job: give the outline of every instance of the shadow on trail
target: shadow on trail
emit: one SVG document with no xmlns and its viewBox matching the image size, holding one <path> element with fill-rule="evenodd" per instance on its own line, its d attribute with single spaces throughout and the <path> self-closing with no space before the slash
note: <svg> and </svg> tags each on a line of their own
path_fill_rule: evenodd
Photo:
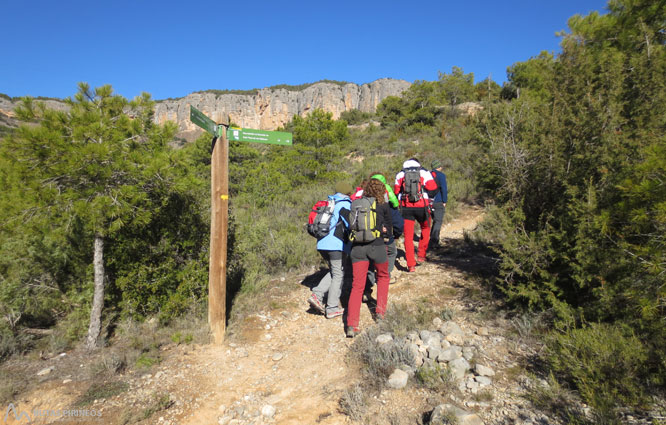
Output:
<svg viewBox="0 0 666 425">
<path fill-rule="evenodd" d="M 451 238 L 445 238 L 439 247 L 428 251 L 428 261 L 435 264 L 439 264 L 456 269 L 464 273 L 485 279 L 490 279 L 499 276 L 499 270 L 500 258 L 487 246 L 470 242 L 464 240 Z"/>
<path fill-rule="evenodd" d="M 322 278 L 329 272 L 327 268 L 320 268 L 319 270 L 313 273 L 306 276 L 300 283 L 302 285 L 306 287 L 311 290 L 318 285 Z"/>
</svg>

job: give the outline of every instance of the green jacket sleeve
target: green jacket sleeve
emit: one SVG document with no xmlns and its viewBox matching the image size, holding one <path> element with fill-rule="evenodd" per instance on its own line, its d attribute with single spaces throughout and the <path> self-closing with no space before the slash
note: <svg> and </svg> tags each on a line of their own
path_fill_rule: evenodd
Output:
<svg viewBox="0 0 666 425">
<path fill-rule="evenodd" d="M 394 193 L 392 188 L 386 183 L 384 183 L 386 190 L 388 195 L 389 201 L 392 207 L 397 208 L 399 204 L 398 198 L 397 197 Z"/>
</svg>

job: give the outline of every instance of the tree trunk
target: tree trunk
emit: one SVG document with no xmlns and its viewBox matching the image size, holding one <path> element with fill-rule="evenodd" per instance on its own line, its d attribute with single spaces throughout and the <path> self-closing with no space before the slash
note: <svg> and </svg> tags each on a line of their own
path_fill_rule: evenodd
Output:
<svg viewBox="0 0 666 425">
<path fill-rule="evenodd" d="M 90 318 L 90 323 L 86 343 L 86 348 L 90 350 L 96 347 L 98 342 L 99 336 L 101 332 L 101 318 L 104 301 L 104 272 L 103 251 L 104 243 L 103 239 L 100 235 L 96 235 L 94 242 L 94 257 L 93 261 L 94 267 L 94 290 L 93 301 Z"/>
</svg>

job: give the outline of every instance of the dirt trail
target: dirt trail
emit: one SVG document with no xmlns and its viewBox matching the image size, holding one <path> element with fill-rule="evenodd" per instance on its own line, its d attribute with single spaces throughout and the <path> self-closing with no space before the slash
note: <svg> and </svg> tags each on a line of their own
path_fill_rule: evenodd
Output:
<svg viewBox="0 0 666 425">
<path fill-rule="evenodd" d="M 226 344 L 220 347 L 210 346 L 202 347 L 192 359 L 192 363 L 210 365 L 209 372 L 199 387 L 202 392 L 209 395 L 200 407 L 177 418 L 177 423 L 188 424 L 215 423 L 233 408 L 235 402 L 241 400 L 241 405 L 248 401 L 260 409 L 264 405 L 276 407 L 275 422 L 281 424 L 339 424 L 348 422 L 348 418 L 338 412 L 338 402 L 343 390 L 358 378 L 357 371 L 349 368 L 345 361 L 345 355 L 352 340 L 345 338 L 343 322 L 338 318 L 329 320 L 307 311 L 308 288 L 301 284 L 284 303 L 294 307 L 266 312 L 256 316 L 254 343 L 234 347 Z M 405 301 L 425 295 L 415 287 L 418 275 L 431 277 L 442 266 L 425 265 L 414 275 L 401 274 L 398 283 L 390 287 L 389 302 Z M 470 210 L 469 214 L 444 226 L 440 236 L 444 239 L 461 239 L 465 230 L 474 228 L 481 219 L 480 210 Z M 369 309 L 363 304 L 360 323 L 362 328 L 373 324 Z M 253 397 L 260 399 L 258 403 L 252 401 Z M 408 279 L 412 285 L 406 285 Z"/>
<path fill-rule="evenodd" d="M 345 389 L 358 379 L 358 372 L 345 362 L 345 356 L 353 340 L 345 338 L 342 318 L 328 320 L 308 309 L 307 299 L 310 289 L 301 283 L 306 276 L 287 277 L 276 285 L 289 285 L 294 288 L 280 298 L 271 301 L 271 310 L 258 313 L 247 319 L 238 342 L 226 342 L 219 346 L 178 345 L 164 352 L 165 359 L 152 373 L 130 380 L 128 391 L 116 396 L 94 401 L 89 408 L 98 410 L 103 416 L 90 421 L 77 419 L 74 423 L 127 423 L 129 410 L 145 409 L 162 394 L 168 394 L 169 403 L 145 419 L 140 417 L 128 422 L 165 425 L 182 424 L 317 424 L 327 425 L 349 423 L 349 418 L 339 412 L 339 401 Z M 450 284 L 463 278 L 460 271 L 440 261 L 427 264 L 418 268 L 416 273 L 399 275 L 397 284 L 390 286 L 389 303 L 408 302 L 428 295 L 429 291 L 440 291 L 444 282 Z M 48 384 L 22 398 L 17 410 L 31 410 L 35 408 L 65 408 L 82 390 L 74 384 Z M 448 244 L 462 239 L 465 230 L 473 229 L 482 218 L 482 210 L 469 208 L 462 217 L 442 227 L 441 238 Z M 369 309 L 363 303 L 360 323 L 362 329 L 373 325 Z M 64 419 L 41 418 L 33 423 L 67 423 Z M 398 260 L 404 265 L 404 258 Z"/>
</svg>

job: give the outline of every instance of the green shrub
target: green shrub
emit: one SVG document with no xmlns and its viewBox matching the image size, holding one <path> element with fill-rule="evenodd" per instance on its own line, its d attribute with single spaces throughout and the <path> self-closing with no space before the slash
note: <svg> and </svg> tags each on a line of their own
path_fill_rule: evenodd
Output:
<svg viewBox="0 0 666 425">
<path fill-rule="evenodd" d="M 127 368 L 127 360 L 126 353 L 110 352 L 102 355 L 101 358 L 90 365 L 90 375 L 92 379 L 98 379 L 103 378 L 106 376 L 112 376 L 122 372 Z"/>
<path fill-rule="evenodd" d="M 171 407 L 174 403 L 171 399 L 170 393 L 163 392 L 154 394 L 152 402 L 148 407 L 141 412 L 137 419 L 142 420 L 147 419 L 156 413 L 167 409 Z"/>
<path fill-rule="evenodd" d="M 7 370 L 0 369 L 0 404 L 4 405 L 15 400 L 15 398 L 27 385 L 25 373 L 17 374 Z"/>
<path fill-rule="evenodd" d="M 84 394 L 79 397 L 75 403 L 75 406 L 80 407 L 90 405 L 95 400 L 106 399 L 122 393 L 129 389 L 129 383 L 122 381 L 108 381 L 110 382 L 93 383 Z"/>
<path fill-rule="evenodd" d="M 598 414 L 604 417 L 612 417 L 614 409 L 619 406 L 642 406 L 647 401 L 645 391 L 645 371 L 648 354 L 646 346 L 635 336 L 629 328 L 612 324 L 591 324 L 582 328 L 574 329 L 561 333 L 551 333 L 547 339 L 548 353 L 547 358 L 554 371 L 573 383 L 584 401 L 592 406 Z"/>
<path fill-rule="evenodd" d="M 149 368 L 156 364 L 157 364 L 161 361 L 158 354 L 150 353 L 142 353 L 137 359 L 135 363 L 137 367 L 144 368 Z"/>
<path fill-rule="evenodd" d="M 425 326 L 429 326 L 436 315 L 427 302 L 428 301 L 422 299 L 416 305 L 416 307 L 406 304 L 395 304 L 390 306 L 387 311 L 384 319 L 380 324 L 381 331 L 393 334 L 394 336 L 399 337 L 406 335 L 407 333 L 416 329 L 421 329 Z"/>
<path fill-rule="evenodd" d="M 339 119 L 346 121 L 350 125 L 357 125 L 367 121 L 374 117 L 374 114 L 366 112 L 363 112 L 357 109 L 353 109 L 351 110 L 342 112 Z"/>
<path fill-rule="evenodd" d="M 455 389 L 454 381 L 447 367 L 442 366 L 438 363 L 433 365 L 425 365 L 419 368 L 415 374 L 416 380 L 419 384 L 421 386 L 433 391 L 442 392 L 448 392 Z"/>
<path fill-rule="evenodd" d="M 180 331 L 177 332 L 173 334 L 172 333 L 171 339 L 174 343 L 179 344 L 190 344 L 193 340 L 193 335 L 188 333 L 183 335 Z"/>
<path fill-rule="evenodd" d="M 14 354 L 22 352 L 28 348 L 32 344 L 30 339 L 19 334 L 15 334 L 11 329 L 2 322 L 0 322 L 0 361 Z"/>
</svg>

